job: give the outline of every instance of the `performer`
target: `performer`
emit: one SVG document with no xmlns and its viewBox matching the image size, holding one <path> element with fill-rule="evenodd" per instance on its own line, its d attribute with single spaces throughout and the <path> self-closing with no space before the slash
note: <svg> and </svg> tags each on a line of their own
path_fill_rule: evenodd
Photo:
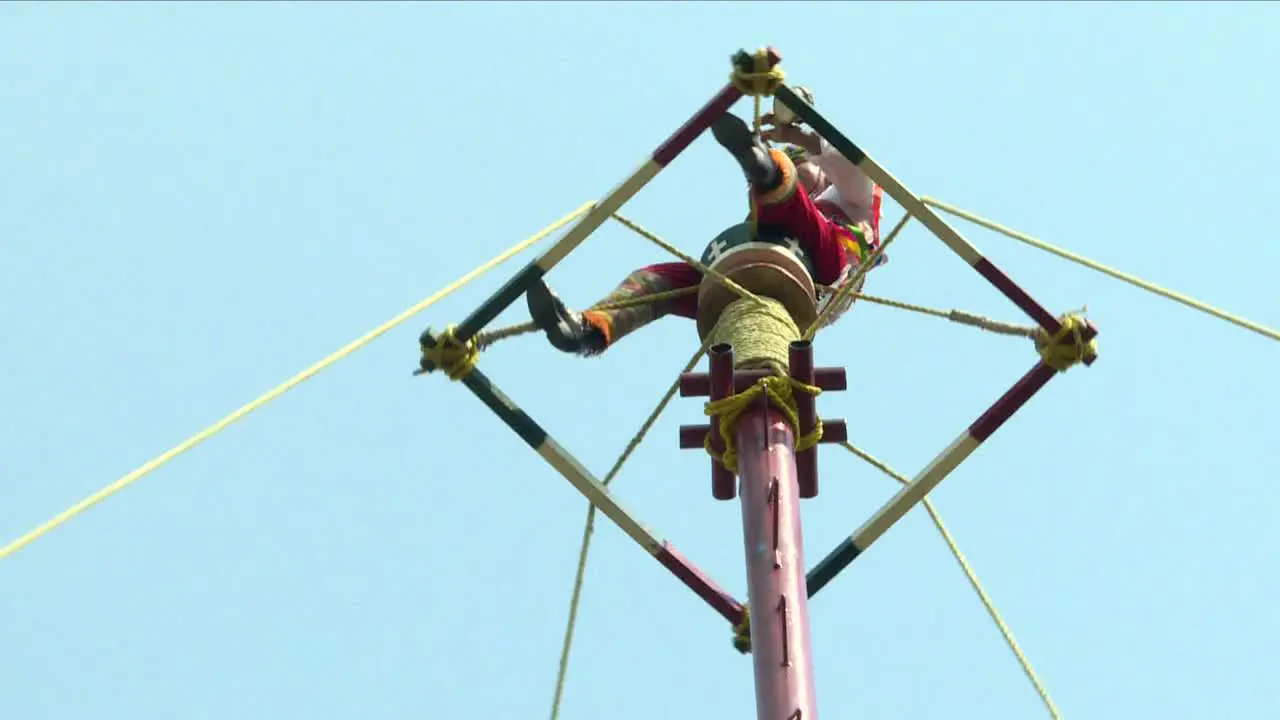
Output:
<svg viewBox="0 0 1280 720">
<path fill-rule="evenodd" d="M 878 247 L 878 218 L 851 202 L 835 199 L 844 197 L 833 181 L 838 178 L 856 191 L 860 186 L 850 183 L 849 167 L 861 175 L 861 171 L 846 160 L 843 167 L 823 157 L 829 146 L 821 146 L 797 167 L 791 156 L 806 157 L 790 147 L 787 152 L 768 148 L 739 117 L 726 113 L 710 127 L 715 138 L 739 164 L 748 182 L 760 226 L 775 226 L 798 241 L 812 263 L 815 283 L 838 286 Z M 658 303 L 648 303 L 615 310 L 589 310 L 580 313 L 569 310 L 550 288 L 540 281 L 529 288 L 526 297 L 531 316 L 553 346 L 565 352 L 586 356 L 598 355 L 625 336 L 668 314 L 696 318 L 697 302 L 694 293 Z M 660 263 L 635 270 L 597 305 L 682 288 L 696 287 L 702 282 L 701 272 L 687 263 Z M 823 202 L 832 216 L 826 215 L 809 195 L 815 191 L 819 198 L 831 192 L 833 199 Z M 867 211 L 879 210 L 874 202 L 866 203 Z M 799 182 L 802 171 L 812 186 Z M 795 138 L 812 146 L 809 136 Z M 831 170 L 811 161 L 820 158 Z M 862 194 L 850 196 L 862 200 Z"/>
<path fill-rule="evenodd" d="M 798 166 L 802 162 L 812 169 L 817 187 L 813 192 L 814 205 L 828 217 L 838 222 L 855 225 L 865 223 L 873 232 L 875 242 L 879 242 L 879 224 L 881 215 L 882 191 L 865 173 L 814 131 L 806 130 L 796 122 L 780 122 L 777 115 L 771 113 L 763 116 L 762 122 L 774 126 L 764 130 L 763 136 L 768 140 L 789 144 L 788 151 Z"/>
<path fill-rule="evenodd" d="M 882 190 L 858 167 L 815 132 L 804 129 L 798 117 L 775 99 L 773 112 L 762 117 L 762 123 L 773 126 L 763 132 L 765 139 L 787 144 L 786 149 L 797 165 L 810 168 L 813 175 L 811 196 L 816 207 L 831 220 L 850 227 L 857 233 L 869 238 L 871 246 L 879 247 L 882 209 Z M 833 302 L 840 289 L 855 278 L 851 277 L 857 269 L 857 263 L 853 263 L 839 281 L 832 284 L 832 290 L 824 302 Z M 832 323 L 853 305 L 855 298 L 851 293 L 825 317 L 824 326 Z M 809 105 L 814 105 L 813 94 L 806 88 L 798 86 L 791 90 Z M 878 255 L 874 268 L 888 262 L 888 254 Z M 859 292 L 866 276 L 857 279 L 858 285 L 853 291 Z"/>
</svg>

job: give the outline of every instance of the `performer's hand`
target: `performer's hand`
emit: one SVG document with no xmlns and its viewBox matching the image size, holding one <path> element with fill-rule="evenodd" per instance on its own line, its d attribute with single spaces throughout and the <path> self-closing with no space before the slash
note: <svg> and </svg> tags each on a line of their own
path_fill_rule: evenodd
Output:
<svg viewBox="0 0 1280 720">
<path fill-rule="evenodd" d="M 775 126 L 763 129 L 762 133 L 765 139 L 775 142 L 785 143 L 798 146 L 813 154 L 820 152 L 821 148 L 820 140 L 816 133 L 809 132 L 799 126 L 791 125 L 779 126 Z"/>
<path fill-rule="evenodd" d="M 783 123 L 779 122 L 776 114 L 772 112 L 766 112 L 761 115 L 761 122 L 762 126 L 769 126 L 772 128 L 802 128 L 801 122 L 797 119 L 787 123 Z"/>
</svg>

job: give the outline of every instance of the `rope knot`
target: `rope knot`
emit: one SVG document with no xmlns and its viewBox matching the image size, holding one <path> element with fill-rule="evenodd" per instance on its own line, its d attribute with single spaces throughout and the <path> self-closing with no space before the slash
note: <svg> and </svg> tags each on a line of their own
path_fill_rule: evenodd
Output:
<svg viewBox="0 0 1280 720">
<path fill-rule="evenodd" d="M 719 457 L 712 448 L 710 432 L 704 442 L 704 446 L 708 453 L 721 462 L 731 472 L 737 472 L 736 425 L 741 416 L 762 394 L 768 397 L 774 407 L 783 413 L 795 433 L 799 435 L 800 429 L 799 414 L 794 393 L 798 391 L 816 396 L 822 392 L 817 386 L 804 384 L 790 377 L 774 375 L 765 377 L 744 391 L 720 400 L 708 402 L 703 409 L 708 417 L 719 417 L 719 434 L 725 450 Z M 794 449 L 798 452 L 815 447 L 822 439 L 823 429 L 820 418 L 811 433 L 797 438 Z"/>
<path fill-rule="evenodd" d="M 450 325 L 438 336 L 433 336 L 429 329 L 423 333 L 420 339 L 422 354 L 420 370 L 414 374 L 425 374 L 437 369 L 444 371 L 448 378 L 455 381 L 463 379 L 474 370 L 479 360 L 480 350 L 477 339 L 473 337 L 464 342 L 456 337 L 456 326 Z"/>
<path fill-rule="evenodd" d="M 757 98 L 772 96 L 785 79 L 785 72 L 778 66 L 771 67 L 768 49 L 761 48 L 752 55 L 740 50 L 732 59 L 734 69 L 730 77 L 731 84 L 745 95 Z"/>
<path fill-rule="evenodd" d="M 1037 352 L 1045 364 L 1060 372 L 1064 372 L 1073 366 L 1097 354 L 1097 345 L 1096 338 L 1084 341 L 1085 321 L 1081 315 L 1072 313 L 1064 316 L 1060 319 L 1061 327 L 1056 333 L 1051 334 L 1042 329 L 1037 330 L 1034 340 Z"/>
<path fill-rule="evenodd" d="M 744 604 L 741 619 L 733 627 L 734 636 L 733 641 L 734 648 L 743 654 L 747 654 L 751 652 L 750 615 L 749 606 Z"/>
</svg>

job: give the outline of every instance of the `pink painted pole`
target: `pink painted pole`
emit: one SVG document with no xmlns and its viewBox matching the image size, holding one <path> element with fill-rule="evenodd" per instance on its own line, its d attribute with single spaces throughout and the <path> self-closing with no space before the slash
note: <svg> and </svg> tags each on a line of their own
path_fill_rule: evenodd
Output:
<svg viewBox="0 0 1280 720">
<path fill-rule="evenodd" d="M 758 720 L 816 720 L 817 714 L 807 606 L 807 595 L 793 433 L 784 416 L 768 406 L 763 396 L 759 406 L 747 410 L 739 419 L 736 430 L 748 580 L 751 636 Z"/>
</svg>

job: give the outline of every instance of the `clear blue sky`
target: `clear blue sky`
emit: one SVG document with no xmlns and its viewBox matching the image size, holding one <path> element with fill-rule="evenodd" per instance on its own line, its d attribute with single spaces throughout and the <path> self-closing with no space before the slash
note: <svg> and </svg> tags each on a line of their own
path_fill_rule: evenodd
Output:
<svg viewBox="0 0 1280 720">
<path fill-rule="evenodd" d="M 14 538 L 619 181 L 725 80 L 732 50 L 777 45 L 792 81 L 813 88 L 820 109 L 909 186 L 1269 323 L 1278 323 L 1274 241 L 1279 8 L 1271 4 L 522 4 L 18 4 L 0 7 L 0 540 Z M 411 376 L 420 329 L 460 319 L 520 265 L 513 262 L 0 565 L 0 709 L 12 720 L 441 717 L 523 720 L 547 715 L 585 502 L 460 386 Z M 1275 548 L 1277 345 L 963 223 L 960 229 L 1053 310 L 1087 305 L 1102 330 L 1102 361 L 1059 378 L 933 495 L 1068 718 L 1232 718 L 1276 715 Z M 917 509 L 812 604 L 819 702 L 826 718 L 1039 718 L 1044 711 L 933 528 Z M 620 720 L 753 716 L 749 661 L 730 649 L 728 628 L 616 530 L 598 530 L 562 717 Z M 858 444 L 912 475 L 1034 362 L 1028 343 L 867 305 L 818 340 L 819 363 L 855 367 L 866 384 L 821 401 L 825 415 L 849 417 Z M 557 355 L 535 336 L 508 341 L 484 357 L 490 375 L 601 475 L 697 345 L 692 325 L 676 318 L 589 362 Z M 695 399 L 674 404 L 614 486 L 638 514 L 738 595 L 745 595 L 739 511 L 710 499 L 705 456 L 677 450 L 676 427 L 701 417 Z M 691 253 L 743 212 L 740 175 L 706 137 L 627 207 L 632 216 Z M 897 299 L 1022 321 L 1015 309 L 917 225 L 867 289 Z M 841 450 L 824 450 L 824 494 L 804 507 L 810 565 L 896 491 L 893 482 Z M 611 225 L 553 272 L 554 285 L 580 305 L 662 251 Z"/>
</svg>

